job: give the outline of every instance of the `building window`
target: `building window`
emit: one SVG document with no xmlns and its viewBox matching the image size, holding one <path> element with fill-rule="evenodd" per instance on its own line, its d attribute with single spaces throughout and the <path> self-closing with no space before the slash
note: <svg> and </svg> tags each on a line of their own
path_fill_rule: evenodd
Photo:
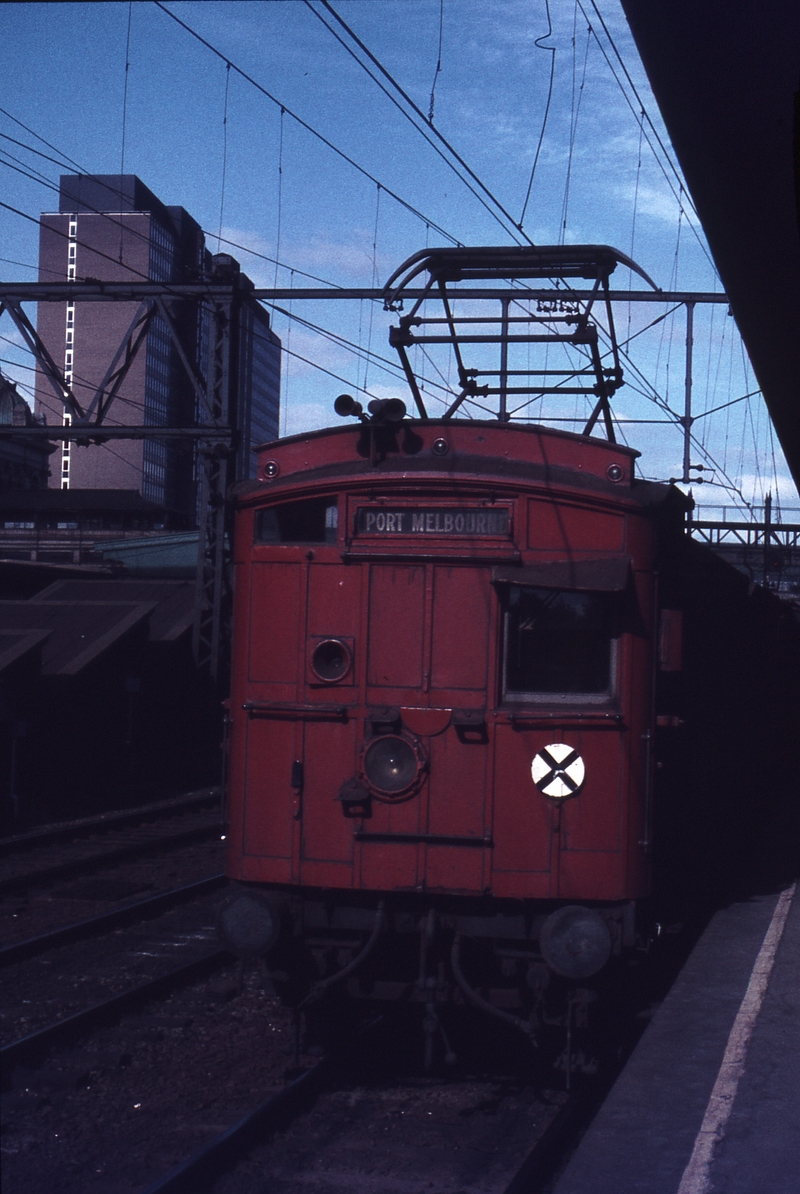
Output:
<svg viewBox="0 0 800 1194">
<path fill-rule="evenodd" d="M 75 243 L 70 243 L 68 249 L 68 260 L 73 262 L 76 258 L 76 247 L 77 247 Z"/>
<path fill-rule="evenodd" d="M 73 343 L 73 328 L 68 328 L 66 332 L 66 343 L 69 345 Z"/>
<path fill-rule="evenodd" d="M 68 232 L 71 239 L 75 238 L 77 234 L 77 221 L 76 217 L 70 219 Z"/>
<path fill-rule="evenodd" d="M 74 263 L 68 265 L 67 270 L 67 280 L 75 280 L 76 276 L 76 268 Z"/>
<path fill-rule="evenodd" d="M 66 316 L 66 323 L 68 328 L 73 326 L 74 322 L 74 305 L 70 305 L 67 309 Z"/>
</svg>

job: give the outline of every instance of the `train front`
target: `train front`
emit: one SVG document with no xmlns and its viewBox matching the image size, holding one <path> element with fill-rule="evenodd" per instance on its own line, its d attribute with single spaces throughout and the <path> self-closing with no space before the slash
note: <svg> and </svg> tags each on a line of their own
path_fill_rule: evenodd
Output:
<svg viewBox="0 0 800 1194">
<path fill-rule="evenodd" d="M 634 478 L 634 451 L 608 440 L 500 420 L 405 418 L 402 402 L 373 403 L 371 418 L 344 397 L 336 410 L 359 417 L 356 424 L 283 439 L 261 450 L 257 480 L 238 486 L 235 549 L 235 613 L 229 749 L 229 874 L 239 884 L 221 911 L 222 935 L 239 954 L 262 953 L 299 1002 L 313 1001 L 337 984 L 354 996 L 477 1004 L 531 1033 L 548 975 L 584 983 L 634 939 L 634 902 L 647 893 L 656 602 L 652 510 L 665 491 Z"/>
<path fill-rule="evenodd" d="M 245 883 L 269 885 L 312 932 L 347 924 L 366 931 L 383 899 L 386 920 L 433 909 L 469 921 L 470 935 L 539 940 L 546 900 L 603 905 L 580 931 L 600 939 L 584 964 L 604 960 L 625 932 L 627 903 L 647 892 L 646 842 L 654 600 L 651 524 L 632 479 L 633 453 L 618 446 L 543 429 L 434 421 L 331 430 L 281 441 L 263 451 L 259 479 L 240 495 L 237 524 L 235 637 L 230 746 L 230 874 Z M 373 464 L 370 441 L 378 436 L 397 447 Z"/>
</svg>

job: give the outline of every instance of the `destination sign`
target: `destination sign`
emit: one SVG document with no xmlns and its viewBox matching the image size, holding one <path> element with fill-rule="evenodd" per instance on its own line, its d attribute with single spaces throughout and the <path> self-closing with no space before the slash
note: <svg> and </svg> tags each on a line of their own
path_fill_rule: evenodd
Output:
<svg viewBox="0 0 800 1194">
<path fill-rule="evenodd" d="M 505 508 L 494 509 L 457 507 L 413 508 L 392 509 L 369 507 L 359 507 L 357 511 L 356 530 L 358 534 L 374 536 L 470 536 L 507 536 L 509 532 L 509 510 Z"/>
</svg>

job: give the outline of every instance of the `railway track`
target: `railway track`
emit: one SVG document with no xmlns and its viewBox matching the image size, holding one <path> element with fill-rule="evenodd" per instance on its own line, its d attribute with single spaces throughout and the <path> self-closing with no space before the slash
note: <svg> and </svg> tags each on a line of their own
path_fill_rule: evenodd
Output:
<svg viewBox="0 0 800 1194">
<path fill-rule="evenodd" d="M 73 1043 L 94 1030 L 111 1022 L 121 1014 L 144 1006 L 152 1000 L 162 998 L 176 988 L 206 976 L 232 960 L 227 951 L 217 949 L 204 954 L 149 980 L 131 987 L 83 1010 L 9 1043 L 0 1049 L 0 1062 L 4 1075 L 10 1075 L 15 1065 L 37 1063 L 54 1047 Z"/>
<path fill-rule="evenodd" d="M 13 1150 L 29 1136 L 41 1141 L 37 1165 L 57 1173 L 64 1136 L 81 1132 L 84 1143 L 77 1156 L 97 1158 L 63 1194 L 89 1189 L 94 1174 L 107 1174 L 112 1187 L 137 1188 L 145 1194 L 262 1194 L 265 1187 L 281 1194 L 300 1185 L 309 1194 L 341 1194 L 342 1190 L 468 1189 L 476 1194 L 541 1194 L 600 1103 L 615 1073 L 608 1066 L 603 1078 L 582 1079 L 570 1096 L 563 1091 L 563 1074 L 523 1052 L 514 1033 L 497 1025 L 498 1036 L 476 1053 L 469 1046 L 477 1039 L 472 1016 L 448 1025 L 460 1063 L 439 1076 L 423 1077 L 419 1025 L 414 1018 L 388 1017 L 359 1043 L 342 1020 L 340 1048 L 318 1065 L 305 1049 L 300 1080 L 285 1078 L 292 1051 L 291 1021 L 263 990 L 255 967 L 238 990 L 234 974 L 215 975 L 229 960 L 208 955 L 152 984 L 121 993 L 103 1009 L 87 1008 L 87 1017 L 59 1027 L 45 1044 L 50 1056 L 40 1071 L 36 1042 L 18 1042 L 23 1052 L 3 1057 L 5 1072 L 16 1067 L 19 1077 L 8 1097 L 28 1107 L 25 1131 L 12 1122 L 4 1138 Z M 19 1161 L 8 1193 L 43 1194 L 53 1185 L 32 1182 Z M 110 1105 L 114 1127 L 105 1119 Z"/>
<path fill-rule="evenodd" d="M 208 789 L 173 801 L 160 802 L 138 809 L 47 827 L 0 841 L 0 897 L 42 887 L 78 875 L 82 876 L 141 857 L 166 852 L 187 844 L 211 838 L 219 834 L 222 827 L 219 789 Z"/>
<path fill-rule="evenodd" d="M 10 1074 L 16 1064 L 37 1062 L 54 1047 L 73 1042 L 130 1009 L 159 998 L 184 983 L 192 982 L 231 961 L 230 955 L 217 948 L 210 949 L 214 908 L 210 898 L 228 882 L 222 873 L 208 877 L 11 944 L 0 950 L 0 966 L 3 970 L 3 1021 L 29 1024 L 28 995 L 36 990 L 41 1005 L 55 1005 L 56 1018 L 6 1043 L 0 1051 L 4 1075 Z M 178 965 L 164 965 L 188 948 L 192 956 Z M 95 998 L 108 984 L 118 989 L 100 999 Z M 118 972 L 129 979 L 119 990 Z"/>
<path fill-rule="evenodd" d="M 200 1194 L 211 1189 L 218 1179 L 230 1170 L 258 1144 L 296 1117 L 319 1093 L 331 1069 L 331 1063 L 324 1059 L 260 1103 L 225 1132 L 209 1142 L 168 1174 L 147 1187 L 143 1194 Z"/>
<path fill-rule="evenodd" d="M 182 812 L 220 804 L 222 790 L 217 787 L 209 787 L 177 797 L 151 803 L 133 808 L 104 813 L 79 819 L 42 826 L 16 835 L 0 838 L 0 858 L 40 846 L 87 836 L 109 829 L 122 828 Z"/>
<path fill-rule="evenodd" d="M 182 903 L 212 892 L 227 884 L 227 877 L 221 872 L 199 881 L 166 891 L 150 897 L 130 903 L 106 913 L 102 913 L 8 945 L 0 948 L 0 968 L 38 955 L 54 948 L 103 934 L 161 913 Z"/>
<path fill-rule="evenodd" d="M 39 977 L 71 988 L 70 973 L 90 968 L 87 959 L 102 955 L 113 972 L 108 943 L 114 941 L 126 965 L 133 954 L 160 970 L 116 989 L 8 1041 L 0 1056 L 7 1086 L 3 1147 L 9 1194 L 49 1194 L 70 1148 L 67 1138 L 81 1140 L 73 1166 L 81 1175 L 63 1194 L 80 1194 L 97 1174 L 152 1194 L 262 1194 L 266 1183 L 279 1194 L 297 1177 L 307 1194 L 341 1194 L 341 1190 L 468 1188 L 482 1194 L 536 1194 L 543 1192 L 603 1097 L 612 1077 L 584 1080 L 569 1097 L 563 1090 L 563 1073 L 548 1072 L 552 1090 L 541 1089 L 547 1077 L 509 1077 L 501 1060 L 492 1069 L 484 1054 L 470 1077 L 465 1062 L 443 1080 L 408 1072 L 412 1053 L 421 1067 L 419 1033 L 393 1048 L 398 1071 L 380 1057 L 386 1045 L 371 1043 L 367 1062 L 332 1055 L 320 1065 L 305 1051 L 304 1073 L 285 1081 L 294 1046 L 290 1017 L 264 990 L 255 967 L 242 985 L 231 956 L 210 947 L 210 905 L 190 923 L 206 929 L 179 933 L 175 949 L 192 948 L 193 957 L 167 966 L 170 941 L 157 916 L 184 916 L 225 881 L 217 874 L 14 942 L 0 953 L 1 978 L 16 972 L 23 987 L 39 990 Z M 453 1046 L 464 1059 L 474 1025 Z M 36 1159 L 22 1155 L 27 1147 L 38 1149 Z M 140 936 L 127 946 L 130 931 Z"/>
<path fill-rule="evenodd" d="M 254 1194 L 266 1187 L 279 1191 L 300 1185 L 311 1194 L 333 1194 L 344 1189 L 467 1189 L 485 1194 L 535 1194 L 545 1189 L 600 1104 L 612 1078 L 586 1081 L 568 1096 L 543 1101 L 532 1087 L 520 1082 L 503 1091 L 502 1082 L 459 1078 L 422 1083 L 401 1079 L 389 1083 L 354 1081 L 353 1056 L 341 1054 L 321 1061 L 262 1102 L 179 1165 L 143 1189 L 140 1194 Z"/>
</svg>

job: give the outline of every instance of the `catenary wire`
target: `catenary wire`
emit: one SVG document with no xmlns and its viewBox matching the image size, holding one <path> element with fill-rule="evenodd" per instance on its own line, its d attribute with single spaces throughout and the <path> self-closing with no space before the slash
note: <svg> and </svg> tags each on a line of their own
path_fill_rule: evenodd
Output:
<svg viewBox="0 0 800 1194">
<path fill-rule="evenodd" d="M 188 33 L 216 56 L 229 65 L 231 69 L 277 106 L 283 108 L 286 114 L 308 132 L 375 185 L 381 182 L 371 172 L 357 162 L 311 125 L 286 106 L 249 74 L 233 62 L 210 42 L 174 13 L 160 0 L 153 0 L 154 4 Z M 454 245 L 461 245 L 459 240 L 413 206 L 385 184 L 381 183 L 382 189 L 407 211 L 424 222 L 428 223 Z"/>
<path fill-rule="evenodd" d="M 228 110 L 230 79 L 230 63 L 226 63 L 226 74 L 223 117 L 223 137 L 222 170 L 219 224 L 219 229 L 217 237 L 217 252 L 219 253 L 220 241 L 223 223 L 226 184 L 228 139 Z"/>
<path fill-rule="evenodd" d="M 632 112 L 638 124 L 641 120 L 632 101 L 625 90 L 617 74 L 605 48 L 597 35 L 596 31 L 589 20 L 580 0 L 576 1 L 587 21 L 589 29 L 604 57 L 613 77 L 617 83 L 624 98 Z M 654 148 L 649 136 L 645 133 L 645 138 L 657 164 L 662 173 L 669 188 L 682 210 L 684 210 L 682 195 L 686 190 L 679 175 L 679 192 L 677 192 L 667 170 Z M 716 266 L 703 237 L 692 220 L 687 219 L 691 230 L 705 256 L 716 273 Z M 639 100 L 640 110 L 643 106 Z M 638 101 L 638 93 L 634 92 Z"/>
<path fill-rule="evenodd" d="M 125 160 L 129 80 L 130 64 L 130 51 L 133 4 L 133 0 L 129 0 L 128 10 L 126 44 L 125 51 L 124 78 L 122 114 L 120 173 L 120 193 L 122 190 Z M 123 231 L 120 227 L 119 260 L 121 265 L 123 258 Z"/>
<path fill-rule="evenodd" d="M 439 17 L 438 49 L 437 60 L 430 96 L 428 119 L 429 123 L 433 124 L 434 116 L 435 94 L 436 86 L 442 67 L 443 16 L 444 0 L 440 0 Z"/>
<path fill-rule="evenodd" d="M 683 185 L 683 177 L 679 168 L 672 159 L 669 149 L 664 143 L 658 131 L 645 106 L 611 33 L 608 28 L 595 0 L 589 0 L 596 14 L 637 101 L 639 103 L 642 116 L 649 126 L 657 142 L 679 185 Z M 692 199 L 688 196 L 689 206 L 697 217 L 697 211 Z M 582 3 L 578 0 L 582 11 L 588 22 L 588 18 Z"/>
<path fill-rule="evenodd" d="M 525 216 L 544 139 L 552 99 L 557 48 L 540 44 L 552 35 L 552 24 L 550 10 L 550 0 L 545 0 L 548 27 L 547 32 L 534 41 L 535 47 L 551 54 L 548 90 L 541 128 L 525 199 L 518 227 L 522 230 Z"/>
<path fill-rule="evenodd" d="M 508 234 L 508 230 L 502 220 L 476 189 L 459 171 L 435 143 L 428 131 L 429 126 L 438 138 L 443 139 L 441 134 L 435 129 L 378 61 L 328 4 L 326 6 L 378 68 L 390 80 L 406 101 L 414 107 L 423 123 L 422 127 L 416 123 L 410 113 L 398 101 L 313 5 L 310 0 L 303 0 L 307 6 L 345 50 L 373 81 L 448 167 L 452 170 L 460 180 Z M 476 177 L 469 168 L 465 166 L 471 176 Z M 486 190 L 482 183 L 478 180 L 479 185 Z M 455 151 L 451 149 L 451 153 L 457 157 Z"/>
<path fill-rule="evenodd" d="M 320 0 L 324 7 L 345 30 L 353 40 L 421 120 L 427 124 L 437 138 L 504 217 L 510 223 L 514 237 L 520 231 L 516 222 L 503 205 L 468 165 L 438 129 L 427 122 L 424 114 L 399 84 L 336 11 L 328 0 Z M 534 244 L 526 233 L 520 233 L 529 244 Z"/>
<path fill-rule="evenodd" d="M 55 147 L 49 144 L 51 143 L 44 141 L 44 139 L 39 137 L 39 135 L 32 132 L 32 130 L 27 130 L 27 126 L 22 125 L 22 122 L 16 121 L 16 119 L 17 118 L 11 117 L 15 122 L 20 124 L 22 126 L 20 127 L 25 127 L 27 131 L 31 131 L 33 135 L 37 137 L 37 139 L 42 140 L 43 143 L 48 144 L 48 147 L 55 149 Z M 39 222 L 32 218 L 34 217 L 27 216 L 27 213 L 22 213 L 17 210 L 19 209 L 16 209 L 10 208 L 10 205 L 4 204 L 2 205 L 6 207 L 17 212 L 17 214 L 21 214 L 21 215 L 25 216 L 25 218 L 32 220 L 32 222 L 38 223 Z M 637 373 L 638 371 L 628 357 L 627 354 L 624 354 L 625 358 L 628 362 L 634 368 Z M 238 246 L 240 247 L 246 251 L 253 252 L 255 256 L 256 255 L 254 251 L 250 250 L 249 250 L 244 246 Z M 678 418 L 678 416 L 674 414 L 676 413 L 670 411 L 670 415 L 671 414 L 673 418 Z M 46 184 L 44 185 L 50 185 L 54 190 L 58 189 L 50 184 Z M 108 213 L 99 213 L 97 214 L 101 214 L 108 217 Z M 656 388 L 652 387 L 654 395 L 656 393 L 655 389 Z M 57 149 L 56 152 L 60 152 Z M 81 169 L 83 168 L 79 167 L 77 168 Z M 265 255 L 259 255 L 262 256 L 267 256 Z M 131 271 L 134 272 L 139 272 L 137 271 Z M 69 159 L 70 161 L 73 159 Z M 230 243 L 234 243 L 236 242 L 232 242 Z"/>
</svg>

